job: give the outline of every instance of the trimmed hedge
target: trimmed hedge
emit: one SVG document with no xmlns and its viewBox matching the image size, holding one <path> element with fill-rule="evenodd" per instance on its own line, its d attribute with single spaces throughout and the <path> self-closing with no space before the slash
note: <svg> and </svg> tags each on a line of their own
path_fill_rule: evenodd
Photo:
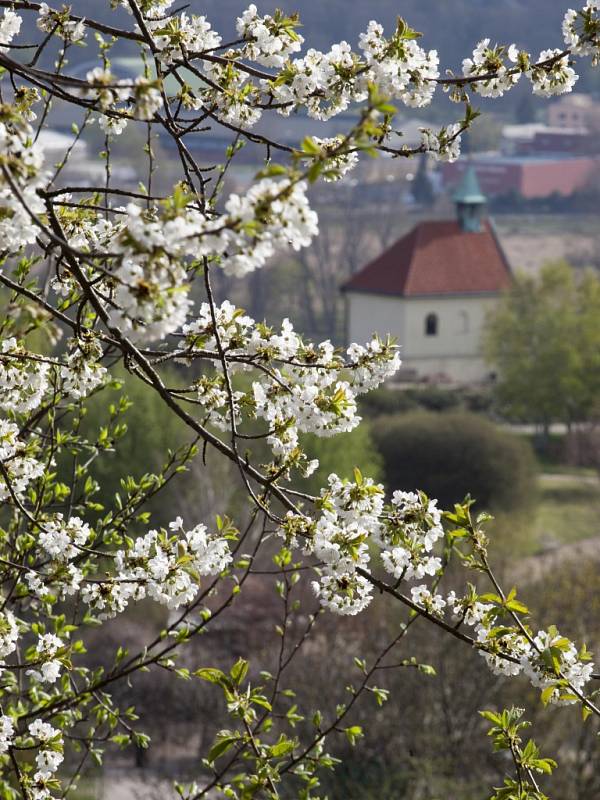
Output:
<svg viewBox="0 0 600 800">
<path fill-rule="evenodd" d="M 449 508 L 469 494 L 476 500 L 478 509 L 511 511 L 524 506 L 534 497 L 536 464 L 531 447 L 527 441 L 500 429 L 482 417 L 464 412 L 432 413 L 420 411 L 401 415 L 381 416 L 372 423 L 371 435 L 383 459 L 387 485 L 390 491 L 396 489 L 408 490 L 421 489 L 439 500 L 440 506 Z"/>
<path fill-rule="evenodd" d="M 492 410 L 492 395 L 489 389 L 448 388 L 429 385 L 427 386 L 410 387 L 401 390 L 383 387 L 368 393 L 360 398 L 360 413 L 367 418 L 374 418 L 386 414 L 402 413 L 421 409 L 436 412 L 461 410 L 486 413 Z"/>
</svg>

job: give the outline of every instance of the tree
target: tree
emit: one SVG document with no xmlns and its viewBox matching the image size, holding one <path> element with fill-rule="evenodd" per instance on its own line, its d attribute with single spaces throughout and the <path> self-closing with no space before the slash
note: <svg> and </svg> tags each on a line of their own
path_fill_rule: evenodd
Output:
<svg viewBox="0 0 600 800">
<path fill-rule="evenodd" d="M 302 338 L 287 319 L 278 327 L 252 319 L 216 290 L 220 271 L 234 278 L 253 273 L 274 256 L 307 247 L 319 231 L 307 194 L 309 182 L 342 180 L 362 155 L 458 157 L 461 136 L 475 120 L 472 99 L 505 94 L 523 78 L 542 97 L 569 92 L 578 78 L 570 57 L 600 54 L 600 21 L 595 2 L 567 15 L 563 27 L 567 49 L 531 54 L 484 40 L 463 64 L 463 75 L 440 77 L 437 53 L 421 48 L 418 34 L 400 19 L 388 37 L 372 22 L 354 52 L 344 41 L 325 53 L 303 49 L 296 15 L 261 16 L 251 4 L 225 41 L 202 15 L 172 8 L 172 0 L 111 0 L 112 22 L 25 0 L 0 0 L 0 61 L 4 104 L 0 108 L 0 242 L 8 311 L 0 323 L 0 569 L 3 598 L 0 610 L 0 796 L 40 800 L 70 794 L 90 763 L 112 757 L 116 747 L 146 748 L 150 741 L 129 700 L 148 674 L 198 688 L 202 760 L 193 779 L 173 790 L 182 798 L 316 798 L 322 773 L 335 768 L 341 740 L 354 748 L 367 732 L 359 721 L 367 700 L 382 708 L 391 697 L 385 676 L 408 666 L 428 675 L 433 670 L 405 648 L 429 624 L 479 655 L 495 675 L 526 675 L 545 704 L 578 704 L 585 715 L 599 716 L 590 654 L 551 626 L 537 633 L 515 589 L 504 591 L 487 558 L 486 515 L 474 516 L 468 499 L 443 512 L 424 492 L 387 491 L 357 467 L 348 479 L 332 473 L 317 494 L 306 492 L 299 480 L 319 467 L 301 436 L 331 437 L 357 428 L 357 397 L 385 381 L 400 365 L 397 345 L 380 338 L 342 350 Z M 112 376 L 124 371 L 189 432 L 156 463 L 125 472 L 115 492 L 99 464 L 127 441 L 127 399 L 114 397 Z M 494 797 L 544 798 L 537 774 L 551 774 L 555 763 L 524 738 L 520 710 L 485 711 L 497 751 L 505 749 L 513 765 Z M 290 665 L 309 654 L 326 621 L 337 637 L 336 659 L 347 657 L 354 677 L 314 704 L 295 701 Z M 397 105 L 426 107 L 441 84 L 463 108 L 461 121 L 424 131 L 419 147 L 403 147 L 394 128 Z M 318 120 L 333 118 L 352 105 L 357 112 L 349 131 L 327 140 L 308 135 L 298 148 L 277 140 L 259 120 L 298 111 Z M 223 507 L 209 520 L 187 503 L 185 520 L 166 490 L 199 464 L 224 478 Z M 392 606 L 393 629 L 366 658 L 353 649 L 351 630 L 341 618 L 367 612 L 374 595 Z M 261 152 L 261 170 L 244 193 L 226 191 L 226 178 L 243 141 Z M 41 135 L 52 111 L 72 122 L 72 142 L 56 165 L 44 159 Z M 93 124 L 104 132 L 103 148 L 80 183 L 69 172 L 73 151 Z M 112 145 L 128 126 L 145 133 L 145 174 L 130 178 L 135 165 L 119 161 Z M 98 47 L 98 64 L 82 78 L 69 70 L 73 46 Z M 180 178 L 168 192 L 154 146 L 156 135 L 177 160 Z M 140 54 L 132 78 L 112 72 L 111 57 L 125 47 Z M 202 146 L 218 146 L 225 144 L 219 163 L 204 160 Z M 140 401 L 146 425 L 156 421 L 155 405 Z M 231 481 L 242 488 L 244 504 L 232 502 Z M 182 695 L 164 691 L 159 695 L 173 704 Z M 215 460 L 233 466 L 230 472 L 210 467 Z M 162 499 L 161 519 L 152 509 Z"/>
<path fill-rule="evenodd" d="M 510 291 L 489 318 L 486 336 L 486 348 L 489 359 L 497 371 L 496 393 L 502 406 L 511 417 L 542 425 L 546 431 L 554 421 L 570 424 L 588 420 L 600 400 L 600 281 L 595 273 L 586 270 L 581 276 L 564 261 L 545 265 L 539 276 L 523 275 L 517 276 Z"/>
</svg>

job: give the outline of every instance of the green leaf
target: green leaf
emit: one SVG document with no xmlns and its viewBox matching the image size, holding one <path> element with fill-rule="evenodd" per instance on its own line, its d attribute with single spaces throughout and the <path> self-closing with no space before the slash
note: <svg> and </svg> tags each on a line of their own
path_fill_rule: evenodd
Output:
<svg viewBox="0 0 600 800">
<path fill-rule="evenodd" d="M 243 681 L 247 674 L 249 666 L 248 662 L 241 658 L 233 665 L 230 671 L 231 678 L 232 678 L 235 684 L 239 686 Z"/>
<path fill-rule="evenodd" d="M 225 753 L 238 741 L 238 737 L 234 735 L 228 735 L 218 738 L 216 742 L 212 747 L 207 756 L 208 763 L 212 763 Z"/>
</svg>

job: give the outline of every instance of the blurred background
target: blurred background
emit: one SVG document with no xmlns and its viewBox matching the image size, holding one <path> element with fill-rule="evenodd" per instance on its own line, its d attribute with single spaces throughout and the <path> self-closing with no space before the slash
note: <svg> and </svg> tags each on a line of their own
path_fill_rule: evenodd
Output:
<svg viewBox="0 0 600 800">
<path fill-rule="evenodd" d="M 320 217 L 321 234 L 310 249 L 278 261 L 240 281 L 217 275 L 217 294 L 275 325 L 288 316 L 305 336 L 343 346 L 377 333 L 396 336 L 405 362 L 397 380 L 363 398 L 363 424 L 356 432 L 328 440 L 306 440 L 309 451 L 322 465 L 304 488 L 317 493 L 331 471 L 350 476 L 355 465 L 392 488 L 424 489 L 446 506 L 470 494 L 496 517 L 490 528 L 492 550 L 500 571 L 535 611 L 533 626 L 555 623 L 564 634 L 595 649 L 600 645 L 600 242 L 600 72 L 583 63 L 575 93 L 549 101 L 533 97 L 526 80 L 500 101 L 476 103 L 484 113 L 467 136 L 459 162 L 441 165 L 427 159 L 366 158 L 340 185 L 316 185 L 310 198 Z M 425 627 L 416 631 L 411 650 L 436 669 L 437 679 L 415 669 L 389 673 L 385 683 L 393 692 L 387 707 L 361 706 L 357 718 L 367 734 L 355 756 L 338 747 L 345 764 L 324 781 L 328 797 L 388 800 L 479 800 L 504 771 L 501 759 L 490 754 L 476 710 L 505 703 L 527 706 L 541 749 L 562 764 L 552 783 L 553 796 L 565 800 L 600 798 L 595 722 L 583 726 L 570 709 L 543 711 L 527 682 L 510 683 L 491 675 L 477 654 Z M 398 13 L 424 35 L 423 46 L 439 50 L 442 67 L 456 70 L 480 39 L 516 44 L 533 52 L 561 45 L 560 27 L 567 0 L 371 0 L 362 3 L 343 0 L 284 0 L 276 5 L 301 14 L 307 45 L 323 49 L 343 38 L 354 44 L 371 17 L 391 28 Z M 164 778 L 198 775 L 200 755 L 226 720 L 219 696 L 206 689 L 151 672 L 127 691 L 123 702 L 136 702 L 156 746 L 148 754 L 124 754 L 119 769 L 88 775 L 78 799 L 166 796 Z M 339 702 L 353 669 L 353 654 L 372 655 L 398 626 L 397 609 L 377 599 L 361 618 L 324 620 L 303 661 L 287 675 L 302 707 Z M 176 419 L 166 418 L 160 401 L 123 374 L 123 390 L 135 403 L 126 415 L 129 433 L 97 474 L 108 498 L 118 491 L 120 478 L 158 469 L 166 449 L 185 442 L 187 433 Z M 267 668 L 276 642 L 277 597 L 268 581 L 249 581 L 243 603 L 196 645 L 192 661 L 230 665 L 238 655 L 248 656 L 254 668 Z M 244 493 L 232 469 L 213 457 L 167 489 L 153 509 L 153 524 L 165 524 L 178 514 L 195 521 L 212 519 L 215 513 L 246 513 Z M 154 188 L 166 192 L 181 175 L 173 143 L 156 132 L 149 142 L 145 125 L 131 125 L 113 144 L 111 160 L 114 182 L 135 188 L 146 176 L 148 143 L 155 156 Z M 63 176 L 64 184 L 101 185 L 103 134 L 92 124 L 79 139 Z M 331 136 L 352 128 L 353 111 L 328 123 L 266 115 L 260 125 L 271 138 L 296 146 L 306 135 Z M 402 109 L 397 125 L 409 147 L 420 142 L 420 127 L 435 127 L 459 119 L 462 111 L 441 92 L 430 109 Z M 162 624 L 161 609 L 144 605 L 101 634 L 108 653 L 126 636 L 132 646 L 143 643 Z M 235 17 L 247 4 L 237 0 L 191 1 L 188 12 L 205 14 L 226 41 L 235 39 Z M 227 191 L 243 191 L 261 165 L 265 148 L 247 144 L 236 156 L 225 178 Z M 50 160 L 58 160 L 73 140 L 72 118 L 56 103 L 42 139 Z M 214 126 L 188 142 L 202 166 L 219 165 L 233 134 Z M 116 24 L 131 19 L 90 0 L 73 0 L 74 11 Z M 137 52 L 125 46 L 113 52 L 113 71 L 122 77 L 140 74 Z M 82 76 L 97 63 L 92 42 L 70 52 L 69 72 Z M 103 399 L 90 411 L 92 425 L 103 417 Z M 260 3 L 260 12 L 273 12 L 273 3 Z M 308 588 L 302 604 L 314 607 Z"/>
</svg>

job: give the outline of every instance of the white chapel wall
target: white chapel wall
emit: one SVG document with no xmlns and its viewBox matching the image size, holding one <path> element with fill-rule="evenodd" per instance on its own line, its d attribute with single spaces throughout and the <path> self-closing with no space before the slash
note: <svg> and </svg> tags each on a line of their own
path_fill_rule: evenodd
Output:
<svg viewBox="0 0 600 800">
<path fill-rule="evenodd" d="M 373 334 L 378 333 L 383 339 L 388 334 L 394 337 L 401 343 L 404 337 L 404 316 L 403 299 L 396 297 L 387 297 L 382 295 L 368 294 L 361 294 L 350 292 L 346 294 L 347 312 L 347 333 L 348 343 L 355 342 L 362 344 L 370 340 Z"/>
<path fill-rule="evenodd" d="M 354 293 L 347 293 L 348 340 L 359 342 L 368 341 L 375 331 L 384 337 L 388 333 L 396 337 L 400 346 L 404 368 L 416 371 L 419 377 L 446 375 L 455 382 L 478 382 L 486 379 L 492 370 L 483 358 L 481 344 L 486 314 L 497 302 L 497 298 L 481 296 L 404 298 Z M 437 335 L 426 336 L 425 320 L 430 313 L 437 316 Z"/>
<path fill-rule="evenodd" d="M 483 296 L 410 298 L 405 300 L 406 308 L 406 324 L 403 343 L 403 358 L 405 366 L 415 370 L 422 376 L 444 373 L 453 380 L 467 382 L 483 380 L 492 372 L 482 356 L 482 337 L 487 312 L 497 303 L 497 299 Z M 426 336 L 426 317 L 434 313 L 438 319 L 437 335 Z"/>
</svg>

